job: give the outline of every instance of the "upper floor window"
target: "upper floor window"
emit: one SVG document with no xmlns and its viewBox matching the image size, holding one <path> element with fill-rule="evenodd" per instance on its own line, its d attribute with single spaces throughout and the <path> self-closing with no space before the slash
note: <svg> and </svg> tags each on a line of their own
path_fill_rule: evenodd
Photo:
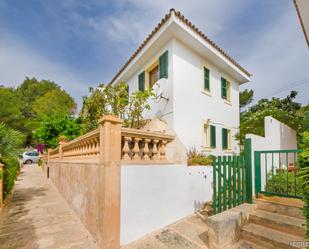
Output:
<svg viewBox="0 0 309 249">
<path fill-rule="evenodd" d="M 210 90 L 210 72 L 208 68 L 204 67 L 204 90 L 209 92 Z"/>
<path fill-rule="evenodd" d="M 150 89 L 158 80 L 159 76 L 159 67 L 158 65 L 154 65 L 156 66 L 152 69 L 151 70 L 149 73 L 149 85 Z"/>
<path fill-rule="evenodd" d="M 226 100 L 229 101 L 230 101 L 230 82 L 225 79 L 226 78 L 221 77 L 221 97 Z"/>
<path fill-rule="evenodd" d="M 141 91 L 145 91 L 145 71 L 143 71 L 143 72 L 139 74 L 138 79 L 138 90 Z"/>
<path fill-rule="evenodd" d="M 146 88 L 151 88 L 159 79 L 164 78 L 168 78 L 168 51 L 165 51 L 155 62 L 144 71 L 138 75 L 138 87 L 139 91 L 145 91 Z"/>
<path fill-rule="evenodd" d="M 168 78 L 168 51 L 165 51 L 159 58 L 159 76 L 160 80 L 162 78 Z"/>
</svg>

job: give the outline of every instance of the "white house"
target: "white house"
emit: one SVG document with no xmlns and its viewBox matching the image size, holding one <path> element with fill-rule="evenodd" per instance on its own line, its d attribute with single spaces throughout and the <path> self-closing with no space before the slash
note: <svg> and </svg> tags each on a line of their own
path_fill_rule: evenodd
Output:
<svg viewBox="0 0 309 249">
<path fill-rule="evenodd" d="M 109 84 L 115 84 L 119 82 L 128 82 L 130 93 L 152 87 L 162 96 L 161 101 L 151 101 L 152 110 L 145 115 L 149 117 L 157 117 L 167 122 L 170 127 L 175 131 L 182 142 L 187 148 L 194 147 L 209 154 L 238 153 L 240 148 L 234 137 L 238 130 L 239 124 L 239 85 L 248 82 L 251 75 L 179 12 L 171 9 L 115 76 Z"/>
</svg>

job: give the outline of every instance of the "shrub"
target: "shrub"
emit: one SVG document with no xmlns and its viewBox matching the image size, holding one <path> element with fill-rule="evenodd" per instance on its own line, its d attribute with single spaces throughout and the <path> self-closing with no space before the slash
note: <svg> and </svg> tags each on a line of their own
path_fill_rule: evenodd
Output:
<svg viewBox="0 0 309 249">
<path fill-rule="evenodd" d="M 11 191 L 14 185 L 16 179 L 18 175 L 20 167 L 19 166 L 19 161 L 16 159 L 18 158 L 10 157 L 6 157 L 2 159 L 4 165 L 3 182 L 3 189 L 4 199 L 6 198 Z"/>
<path fill-rule="evenodd" d="M 187 162 L 189 166 L 207 165 L 212 165 L 214 158 L 214 156 L 212 155 L 207 156 L 204 154 L 200 152 L 195 148 L 190 148 L 187 154 L 188 160 Z"/>
<path fill-rule="evenodd" d="M 94 89 L 90 87 L 90 96 L 83 96 L 83 105 L 82 110 L 80 116 L 82 120 L 82 126 L 83 134 L 98 127 L 98 120 L 104 115 L 110 114 L 118 117 L 124 119 L 124 126 L 131 128 L 137 128 L 141 127 L 143 120 L 143 112 L 146 110 L 150 110 L 150 106 L 148 102 L 149 98 L 156 98 L 154 93 L 152 89 L 148 89 L 144 91 L 137 91 L 129 95 L 128 89 L 128 85 L 125 83 L 120 83 L 115 85 L 109 86 L 100 85 L 99 87 Z"/>
<path fill-rule="evenodd" d="M 302 187 L 303 197 L 304 203 L 303 212 L 307 222 L 306 238 L 309 240 L 309 131 L 307 131 L 306 131 L 301 134 L 301 141 L 300 146 L 303 150 L 303 151 L 299 156 L 300 168 L 301 166 L 299 177 L 302 181 L 303 182 Z M 307 123 L 307 126 L 309 126 L 309 116 L 307 113 L 307 118 L 305 119 Z M 309 129 L 309 127 L 305 127 L 307 128 L 307 130 Z"/>
<path fill-rule="evenodd" d="M 290 194 L 294 195 L 295 193 L 294 185 L 296 179 L 296 195 L 298 196 L 302 196 L 302 181 L 299 177 L 295 176 L 294 172 L 289 172 L 287 178 L 287 174 L 286 171 L 282 170 L 279 172 L 272 178 L 272 174 L 270 172 L 267 176 L 267 190 L 273 192 L 285 194 Z M 266 185 L 265 188 L 266 190 Z"/>
<path fill-rule="evenodd" d="M 12 189 L 19 170 L 19 162 L 17 158 L 24 140 L 22 134 L 15 130 L 9 128 L 1 122 L 0 125 L 0 153 L 2 157 L 0 157 L 0 163 L 4 164 L 3 178 L 4 194 L 4 199 L 9 194 Z"/>
</svg>

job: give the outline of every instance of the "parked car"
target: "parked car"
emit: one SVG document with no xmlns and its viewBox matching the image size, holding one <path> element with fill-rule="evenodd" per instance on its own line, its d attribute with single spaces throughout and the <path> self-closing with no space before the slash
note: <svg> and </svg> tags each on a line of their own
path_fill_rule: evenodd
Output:
<svg viewBox="0 0 309 249">
<path fill-rule="evenodd" d="M 31 151 L 33 152 L 24 152 L 23 155 L 23 162 L 24 164 L 28 164 L 37 163 L 39 159 L 39 153 L 35 151 Z"/>
</svg>

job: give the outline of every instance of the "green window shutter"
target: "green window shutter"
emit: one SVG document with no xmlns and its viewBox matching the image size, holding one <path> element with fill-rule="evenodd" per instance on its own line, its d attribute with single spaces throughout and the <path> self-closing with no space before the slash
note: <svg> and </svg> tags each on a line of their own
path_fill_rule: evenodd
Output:
<svg viewBox="0 0 309 249">
<path fill-rule="evenodd" d="M 159 76 L 160 80 L 162 78 L 168 78 L 168 51 L 165 51 L 159 58 Z"/>
<path fill-rule="evenodd" d="M 226 79 L 225 79 L 221 77 L 221 96 L 223 99 L 227 99 L 227 83 Z"/>
<path fill-rule="evenodd" d="M 212 125 L 210 125 L 210 144 L 211 148 L 215 148 L 216 146 L 216 127 Z"/>
<path fill-rule="evenodd" d="M 228 130 L 226 128 L 222 128 L 222 148 L 224 149 L 228 149 Z"/>
<path fill-rule="evenodd" d="M 140 75 L 139 73 L 138 80 L 138 87 L 139 91 L 145 91 L 145 71 L 143 71 Z"/>
<path fill-rule="evenodd" d="M 205 90 L 209 91 L 210 89 L 210 79 L 209 74 L 210 76 L 209 68 L 208 70 L 205 66 L 204 69 L 204 90 Z"/>
</svg>

